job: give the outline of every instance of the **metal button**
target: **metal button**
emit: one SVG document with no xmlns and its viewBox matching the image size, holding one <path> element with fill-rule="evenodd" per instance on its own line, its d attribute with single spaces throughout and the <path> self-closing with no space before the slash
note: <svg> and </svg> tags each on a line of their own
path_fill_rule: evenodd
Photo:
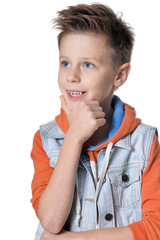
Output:
<svg viewBox="0 0 160 240">
<path fill-rule="evenodd" d="M 123 173 L 122 176 L 122 181 L 124 182 L 128 182 L 129 180 L 129 176 L 127 174 Z"/>
<path fill-rule="evenodd" d="M 113 219 L 113 215 L 109 213 L 105 215 L 105 220 L 107 221 L 111 221 Z"/>
</svg>

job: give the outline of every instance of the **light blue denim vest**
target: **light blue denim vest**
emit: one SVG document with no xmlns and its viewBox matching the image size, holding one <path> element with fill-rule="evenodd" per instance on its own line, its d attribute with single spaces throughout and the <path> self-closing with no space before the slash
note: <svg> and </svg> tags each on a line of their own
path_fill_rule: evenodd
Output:
<svg viewBox="0 0 160 240">
<path fill-rule="evenodd" d="M 141 197 L 141 193 L 142 175 L 148 163 L 152 144 L 156 129 L 150 126 L 141 123 L 134 131 L 118 141 L 113 145 L 109 155 L 109 163 L 98 198 L 97 205 L 99 228 L 109 228 L 125 226 L 131 223 L 142 220 Z M 95 193 L 96 191 L 91 169 L 88 155 L 82 150 L 77 171 L 78 187 L 78 194 L 76 190 L 71 211 L 64 228 L 71 231 L 83 231 L 92 229 L 96 229 L 95 212 Z M 50 166 L 54 168 L 56 164 L 65 135 L 59 128 L 54 120 L 41 126 L 40 130 L 43 146 L 46 153 L 50 160 Z M 101 149 L 98 155 L 97 163 L 98 177 L 101 173 L 106 149 Z M 76 208 L 77 195 L 79 196 L 81 207 L 81 216 L 79 226 L 76 222 L 77 215 Z M 40 239 L 43 229 L 40 223 L 39 224 L 35 239 Z"/>
</svg>

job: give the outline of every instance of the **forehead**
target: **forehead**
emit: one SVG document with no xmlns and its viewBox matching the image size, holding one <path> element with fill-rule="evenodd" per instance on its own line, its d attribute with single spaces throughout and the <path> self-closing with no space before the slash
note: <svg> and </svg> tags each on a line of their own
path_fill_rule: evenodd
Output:
<svg viewBox="0 0 160 240">
<path fill-rule="evenodd" d="M 103 58 L 110 57 L 111 55 L 111 48 L 109 43 L 109 39 L 105 36 L 101 34 L 91 33 L 86 32 L 88 33 L 82 32 L 84 33 L 72 33 L 66 34 L 62 37 L 60 45 L 60 55 L 68 56 L 73 56 L 94 57 L 102 59 Z"/>
</svg>

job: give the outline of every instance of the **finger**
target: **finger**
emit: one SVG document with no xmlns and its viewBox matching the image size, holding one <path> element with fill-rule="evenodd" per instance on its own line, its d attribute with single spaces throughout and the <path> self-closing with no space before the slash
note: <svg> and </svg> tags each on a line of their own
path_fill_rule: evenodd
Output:
<svg viewBox="0 0 160 240">
<path fill-rule="evenodd" d="M 102 107 L 97 105 L 90 105 L 90 109 L 93 111 L 103 111 Z"/>
<path fill-rule="evenodd" d="M 96 120 L 98 121 L 97 122 L 98 128 L 106 124 L 106 120 L 104 118 L 100 118 Z"/>
<path fill-rule="evenodd" d="M 71 111 L 68 107 L 65 99 L 63 95 L 61 95 L 60 98 L 61 102 L 61 106 L 65 113 L 66 113 L 67 117 L 68 117 Z"/>
<path fill-rule="evenodd" d="M 96 119 L 101 118 L 105 118 L 105 113 L 102 111 L 96 111 L 92 112 L 94 118 Z"/>
<path fill-rule="evenodd" d="M 100 104 L 98 100 L 86 100 L 85 103 L 89 105 L 101 106 L 100 105 Z"/>
</svg>

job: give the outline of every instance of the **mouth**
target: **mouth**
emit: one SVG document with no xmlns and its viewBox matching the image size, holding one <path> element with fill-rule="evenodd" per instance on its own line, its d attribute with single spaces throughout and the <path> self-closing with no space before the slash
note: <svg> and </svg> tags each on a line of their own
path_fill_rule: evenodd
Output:
<svg viewBox="0 0 160 240">
<path fill-rule="evenodd" d="M 81 91 L 71 90 L 66 90 L 68 95 L 70 99 L 75 100 L 81 99 L 86 93 L 85 91 Z"/>
</svg>

